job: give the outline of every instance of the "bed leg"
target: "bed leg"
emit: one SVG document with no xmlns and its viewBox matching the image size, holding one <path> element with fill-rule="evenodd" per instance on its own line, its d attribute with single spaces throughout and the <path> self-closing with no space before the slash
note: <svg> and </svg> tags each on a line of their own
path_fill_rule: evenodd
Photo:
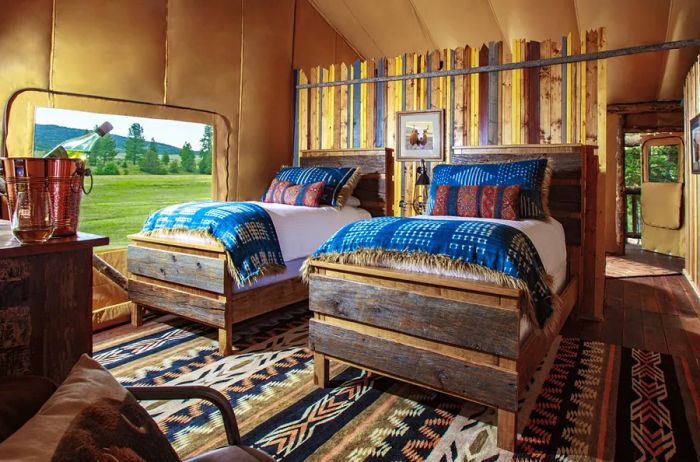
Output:
<svg viewBox="0 0 700 462">
<path fill-rule="evenodd" d="M 229 356 L 233 353 L 232 338 L 233 334 L 231 325 L 229 325 L 225 328 L 218 329 L 219 354 L 222 356 Z"/>
<path fill-rule="evenodd" d="M 329 361 L 327 357 L 323 354 L 319 353 L 314 353 L 314 384 L 322 388 L 327 388 L 329 384 Z"/>
<path fill-rule="evenodd" d="M 503 409 L 497 409 L 497 447 L 514 453 L 515 449 L 517 435 L 517 431 L 516 427 L 517 423 L 517 412 L 508 411 Z"/>
<path fill-rule="evenodd" d="M 133 303 L 132 302 L 131 311 L 131 322 L 132 326 L 137 327 L 142 326 L 145 309 L 143 306 Z"/>
</svg>

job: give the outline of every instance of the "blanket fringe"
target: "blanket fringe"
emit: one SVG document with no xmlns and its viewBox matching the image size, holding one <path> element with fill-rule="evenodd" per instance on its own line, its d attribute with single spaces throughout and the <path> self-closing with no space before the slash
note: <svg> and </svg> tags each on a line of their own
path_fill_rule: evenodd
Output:
<svg viewBox="0 0 700 462">
<path fill-rule="evenodd" d="M 168 229 L 162 228 L 149 231 L 141 231 L 139 234 L 143 236 L 156 238 L 161 237 L 179 237 L 177 236 L 188 237 L 205 238 L 219 245 L 222 251 L 225 249 L 223 244 L 209 232 L 205 230 L 178 228 Z"/>
<path fill-rule="evenodd" d="M 251 284 L 267 276 L 283 273 L 288 268 L 285 266 L 272 264 L 263 266 L 257 273 L 244 282 L 241 281 L 240 277 L 240 273 L 232 271 L 233 264 L 227 252 L 226 254 L 228 267 L 235 284 L 237 288 L 241 288 Z"/>
<path fill-rule="evenodd" d="M 336 204 L 335 208 L 340 209 L 344 206 L 348 198 L 351 196 L 362 177 L 362 172 L 360 167 L 357 167 L 355 171 L 349 180 L 345 184 L 341 189 L 336 198 Z"/>
<path fill-rule="evenodd" d="M 548 218 L 551 217 L 551 211 L 549 207 L 549 202 L 551 181 L 553 172 L 552 161 L 549 159 L 547 159 L 542 186 L 542 202 L 544 215 Z"/>
<path fill-rule="evenodd" d="M 476 264 L 454 259 L 443 255 L 436 255 L 423 252 L 413 252 L 407 253 L 393 250 L 377 249 L 361 249 L 351 252 L 336 252 L 310 257 L 303 264 L 301 269 L 303 281 L 308 282 L 311 262 L 318 261 L 341 264 L 381 267 L 404 271 L 432 274 L 456 278 L 473 279 L 475 275 L 479 280 L 496 284 L 502 286 L 522 290 L 525 296 L 527 304 L 526 314 L 533 325 L 539 327 L 535 311 L 531 293 L 525 281 L 495 270 Z M 562 300 L 553 290 L 553 279 L 552 275 L 546 275 L 544 279 L 552 295 L 552 306 L 555 310 L 561 307 Z"/>
<path fill-rule="evenodd" d="M 236 288 L 241 288 L 262 278 L 269 275 L 280 274 L 286 270 L 286 266 L 280 265 L 268 265 L 264 266 L 253 276 L 242 282 L 240 270 L 234 264 L 230 256 L 229 252 L 225 251 L 225 247 L 222 242 L 206 230 L 202 230 L 178 228 L 172 229 L 158 229 L 150 231 L 143 231 L 139 233 L 143 236 L 160 237 L 183 236 L 191 236 L 199 238 L 207 238 L 217 243 L 221 246 L 221 250 L 225 253 L 228 271 L 234 281 Z"/>
</svg>

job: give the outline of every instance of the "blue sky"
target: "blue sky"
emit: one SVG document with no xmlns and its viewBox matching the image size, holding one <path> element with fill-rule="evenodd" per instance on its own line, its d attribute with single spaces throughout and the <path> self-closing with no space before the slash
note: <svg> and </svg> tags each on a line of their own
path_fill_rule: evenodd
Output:
<svg viewBox="0 0 700 462">
<path fill-rule="evenodd" d="M 108 120 L 114 127 L 111 133 L 123 136 L 128 136 L 128 129 L 134 123 L 139 123 L 144 129 L 144 137 L 149 140 L 153 137 L 159 142 L 181 147 L 186 142 L 190 142 L 194 150 L 200 150 L 200 139 L 203 135 L 205 124 L 170 120 L 97 113 L 40 107 L 35 109 L 35 124 L 49 124 L 82 129 L 90 129 Z"/>
</svg>

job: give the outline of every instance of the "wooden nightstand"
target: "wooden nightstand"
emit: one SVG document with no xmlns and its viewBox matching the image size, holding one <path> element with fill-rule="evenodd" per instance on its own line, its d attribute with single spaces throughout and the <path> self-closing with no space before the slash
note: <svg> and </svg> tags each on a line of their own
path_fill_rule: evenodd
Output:
<svg viewBox="0 0 700 462">
<path fill-rule="evenodd" d="M 80 232 L 75 236 L 53 239 L 43 244 L 20 245 L 12 236 L 8 221 L 0 220 L 0 376 L 31 373 L 47 377 L 60 384 L 82 353 L 92 353 L 91 305 L 92 301 L 92 253 L 94 247 L 108 244 L 109 238 Z"/>
</svg>

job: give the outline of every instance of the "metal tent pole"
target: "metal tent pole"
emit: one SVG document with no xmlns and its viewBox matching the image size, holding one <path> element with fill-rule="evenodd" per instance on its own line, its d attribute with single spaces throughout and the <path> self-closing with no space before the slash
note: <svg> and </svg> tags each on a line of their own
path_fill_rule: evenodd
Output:
<svg viewBox="0 0 700 462">
<path fill-rule="evenodd" d="M 329 82 L 300 84 L 296 85 L 296 89 L 302 89 L 337 86 L 343 85 L 408 80 L 449 76 L 454 76 L 512 70 L 556 65 L 596 60 L 645 53 L 692 47 L 700 47 L 700 38 L 637 46 L 566 56 L 528 61 L 490 65 L 469 68 L 427 72 L 405 75 L 376 77 Z"/>
</svg>

